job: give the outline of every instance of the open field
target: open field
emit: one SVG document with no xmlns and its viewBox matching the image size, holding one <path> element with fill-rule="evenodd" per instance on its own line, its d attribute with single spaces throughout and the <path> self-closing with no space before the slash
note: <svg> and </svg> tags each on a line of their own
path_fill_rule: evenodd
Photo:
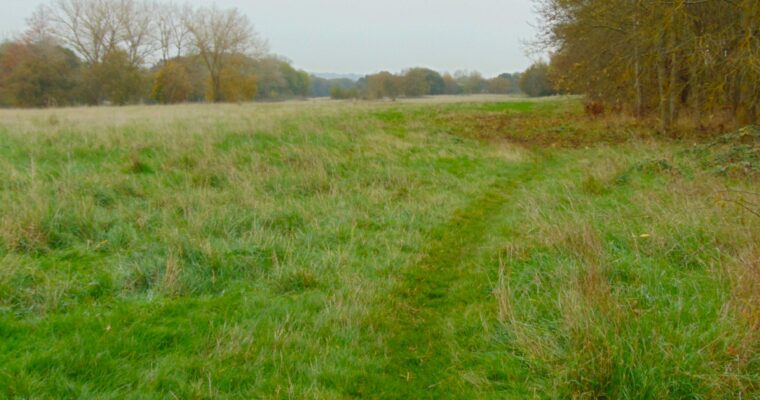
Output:
<svg viewBox="0 0 760 400">
<path fill-rule="evenodd" d="M 758 132 L 751 127 L 720 141 L 696 137 L 673 141 L 623 118 L 588 120 L 578 99 L 529 100 L 491 97 L 405 102 L 299 102 L 261 104 L 0 111 L 0 398 L 399 398 L 758 398 L 760 391 L 760 221 L 758 214 Z"/>
</svg>

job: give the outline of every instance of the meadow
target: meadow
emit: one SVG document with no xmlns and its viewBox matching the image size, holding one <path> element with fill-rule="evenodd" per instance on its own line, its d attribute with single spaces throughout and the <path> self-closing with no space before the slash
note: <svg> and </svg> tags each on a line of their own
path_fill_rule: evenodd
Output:
<svg viewBox="0 0 760 400">
<path fill-rule="evenodd" d="M 661 135 L 639 122 L 620 117 L 587 117 L 578 98 L 528 99 L 494 96 L 386 102 L 317 101 L 253 104 L 104 107 L 39 110 L 0 110 L 0 398 L 192 399 L 505 398 L 757 398 L 760 394 L 760 229 L 758 182 L 760 130 L 751 126 L 732 133 Z"/>
</svg>

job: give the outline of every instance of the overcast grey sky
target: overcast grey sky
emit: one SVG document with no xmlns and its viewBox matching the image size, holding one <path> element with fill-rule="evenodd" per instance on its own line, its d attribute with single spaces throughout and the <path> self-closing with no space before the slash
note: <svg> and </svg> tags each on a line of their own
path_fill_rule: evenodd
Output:
<svg viewBox="0 0 760 400">
<path fill-rule="evenodd" d="M 385 70 L 396 72 L 408 67 L 423 66 L 442 71 L 477 70 L 488 76 L 523 70 L 531 63 L 525 53 L 523 43 L 534 36 L 532 25 L 536 21 L 531 0 L 220 0 L 212 1 L 190 0 L 193 5 L 209 5 L 215 3 L 221 7 L 237 7 L 249 16 L 258 32 L 269 41 L 272 52 L 287 57 L 298 67 L 310 72 L 369 73 Z M 23 30 L 26 18 L 38 4 L 47 0 L 0 0 L 0 35 L 4 37 Z"/>
</svg>

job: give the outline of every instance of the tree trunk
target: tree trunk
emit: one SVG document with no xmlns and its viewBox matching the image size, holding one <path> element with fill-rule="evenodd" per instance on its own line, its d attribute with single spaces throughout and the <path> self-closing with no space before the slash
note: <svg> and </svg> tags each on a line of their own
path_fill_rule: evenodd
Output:
<svg viewBox="0 0 760 400">
<path fill-rule="evenodd" d="M 212 89 L 213 93 L 212 94 L 213 102 L 218 103 L 223 101 L 221 90 L 221 78 L 219 73 L 215 73 L 211 75 L 212 83 Z"/>
<path fill-rule="evenodd" d="M 693 122 L 696 128 L 697 127 L 701 126 L 702 99 L 703 87 L 698 69 L 698 62 L 692 61 L 690 70 L 690 88 L 689 95 L 691 98 L 691 103 L 693 115 Z"/>
<path fill-rule="evenodd" d="M 634 79 L 635 101 L 635 115 L 638 119 L 642 116 L 642 90 L 640 78 L 640 74 L 641 74 L 639 41 L 638 34 L 638 3 L 636 0 L 633 6 L 637 8 L 634 13 L 633 29 L 634 59 Z"/>
<path fill-rule="evenodd" d="M 678 113 L 678 80 L 679 60 L 678 53 L 675 49 L 676 39 L 675 41 L 675 36 L 672 32 L 670 38 L 671 45 L 668 47 L 671 53 L 670 58 L 670 73 L 668 87 L 668 127 L 671 128 L 673 123 L 677 117 Z"/>
<path fill-rule="evenodd" d="M 670 128 L 667 103 L 666 88 L 666 53 L 665 45 L 664 47 L 665 40 L 664 35 L 660 42 L 660 46 L 658 50 L 657 63 L 657 76 L 659 96 L 659 105 L 661 129 L 663 131 L 669 131 Z"/>
<path fill-rule="evenodd" d="M 733 81 L 733 86 L 731 92 L 731 105 L 734 117 L 738 117 L 740 109 L 741 104 L 740 99 L 741 101 L 741 78 L 738 73 Z"/>
<path fill-rule="evenodd" d="M 635 116 L 639 119 L 642 115 L 642 89 L 640 79 L 640 63 L 638 57 L 638 47 L 636 47 L 636 59 L 634 68 L 635 72 L 635 101 Z"/>
</svg>

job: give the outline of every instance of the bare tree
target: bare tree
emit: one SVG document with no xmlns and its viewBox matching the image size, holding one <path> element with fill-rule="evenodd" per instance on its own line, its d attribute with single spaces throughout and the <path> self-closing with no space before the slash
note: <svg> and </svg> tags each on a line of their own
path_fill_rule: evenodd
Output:
<svg viewBox="0 0 760 400">
<path fill-rule="evenodd" d="M 27 28 L 23 35 L 23 40 L 34 43 L 46 41 L 50 40 L 53 36 L 50 20 L 50 13 L 49 8 L 43 5 L 39 5 L 35 10 L 30 17 L 26 19 Z"/>
<path fill-rule="evenodd" d="M 157 48 L 154 31 L 155 26 L 154 21 L 154 8 L 151 3 L 144 0 L 120 0 L 118 6 L 116 17 L 119 25 L 121 35 L 120 40 L 128 57 L 130 64 L 136 66 L 141 64 L 147 60 Z"/>
<path fill-rule="evenodd" d="M 156 27 L 155 32 L 157 44 L 160 50 L 161 61 L 165 63 L 169 59 L 175 57 L 181 57 L 186 47 L 190 38 L 190 33 L 188 29 L 188 22 L 192 14 L 192 9 L 186 4 L 179 5 L 170 1 L 169 3 L 156 3 L 154 10 L 156 21 Z"/>
<path fill-rule="evenodd" d="M 51 5 L 38 13 L 44 13 L 50 24 L 53 35 L 91 64 L 101 63 L 107 54 L 117 49 L 123 50 L 127 53 L 130 64 L 137 66 L 146 61 L 156 49 L 153 31 L 155 25 L 151 3 L 145 0 L 54 0 Z"/>
<path fill-rule="evenodd" d="M 243 54 L 250 56 L 256 56 L 262 54 L 266 51 L 266 44 L 253 29 L 249 19 L 236 9 L 221 10 L 213 6 L 196 9 L 188 23 L 188 29 L 191 34 L 192 45 L 198 53 L 206 66 L 210 76 L 212 94 L 211 98 L 217 102 L 222 100 L 222 72 L 232 55 Z"/>
<path fill-rule="evenodd" d="M 50 19 L 52 34 L 77 53 L 89 63 L 94 64 L 101 62 L 107 53 L 116 48 L 121 36 L 118 18 L 118 3 L 114 0 L 55 0 L 47 10 Z"/>
</svg>

